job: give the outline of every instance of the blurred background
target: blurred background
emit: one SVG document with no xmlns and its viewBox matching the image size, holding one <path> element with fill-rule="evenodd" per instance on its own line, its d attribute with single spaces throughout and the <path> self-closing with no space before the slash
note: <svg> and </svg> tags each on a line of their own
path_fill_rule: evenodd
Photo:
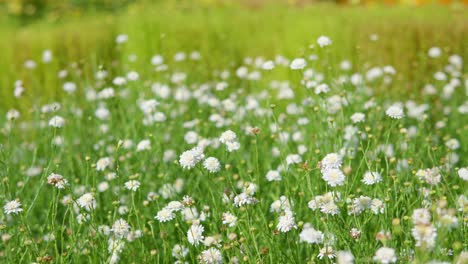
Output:
<svg viewBox="0 0 468 264">
<path fill-rule="evenodd" d="M 42 100 L 46 102 L 62 96 L 61 80 L 58 76 L 62 70 L 79 69 L 80 76 L 68 76 L 77 80 L 92 83 L 98 70 L 104 68 L 114 76 L 133 69 L 150 78 L 156 74 L 150 64 L 151 57 L 158 53 L 171 59 L 176 53 L 198 51 L 203 55 L 200 63 L 192 68 L 200 78 L 205 80 L 211 78 L 215 70 L 236 68 L 249 56 L 261 56 L 272 60 L 277 54 L 292 58 L 298 57 L 323 56 L 337 65 L 342 60 L 348 60 L 364 71 L 373 65 L 392 65 L 399 73 L 398 80 L 394 83 L 399 93 L 411 92 L 411 87 L 419 88 L 433 78 L 428 73 L 437 68 L 433 61 L 427 61 L 427 50 L 436 45 L 443 50 L 443 56 L 438 63 L 443 63 L 452 53 L 468 58 L 468 0 L 381 0 L 351 0 L 323 1 L 301 0 L 175 0 L 159 1 L 137 0 L 91 0 L 87 1 L 71 0 L 56 1 L 48 0 L 0 0 L 0 49 L 2 53 L 0 61 L 0 108 L 21 107 L 22 103 L 11 97 L 15 82 L 21 80 L 29 92 L 31 101 Z M 334 41 L 327 54 L 317 54 L 312 45 L 320 35 L 328 36 Z M 41 63 L 45 50 L 52 55 L 52 61 L 46 64 Z M 117 46 L 116 41 L 117 35 L 125 35 L 129 41 Z M 329 66 L 319 64 L 323 60 L 317 60 L 313 66 L 318 69 Z"/>
</svg>

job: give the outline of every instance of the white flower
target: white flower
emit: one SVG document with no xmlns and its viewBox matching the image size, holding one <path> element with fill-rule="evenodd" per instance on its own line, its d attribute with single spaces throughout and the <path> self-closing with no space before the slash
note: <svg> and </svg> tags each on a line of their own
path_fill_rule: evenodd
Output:
<svg viewBox="0 0 468 264">
<path fill-rule="evenodd" d="M 301 163 L 302 161 L 302 157 L 298 154 L 290 154 L 286 156 L 286 164 L 288 165 Z"/>
<path fill-rule="evenodd" d="M 293 60 L 290 65 L 290 69 L 295 70 L 300 70 L 305 68 L 307 64 L 305 60 L 306 59 L 301 58 L 297 58 Z"/>
<path fill-rule="evenodd" d="M 201 225 L 197 224 L 192 224 L 187 233 L 187 237 L 190 244 L 197 246 L 198 246 L 201 241 L 203 241 L 204 237 L 203 235 L 204 229 L 205 228 Z"/>
<path fill-rule="evenodd" d="M 236 216 L 229 212 L 226 212 L 222 214 L 222 223 L 229 226 L 230 227 L 234 227 L 236 225 L 237 221 L 238 218 Z"/>
<path fill-rule="evenodd" d="M 234 131 L 228 130 L 224 132 L 223 132 L 220 137 L 219 140 L 221 143 L 225 144 L 229 142 L 236 142 L 237 140 L 237 136 Z"/>
<path fill-rule="evenodd" d="M 277 226 L 277 229 L 281 232 L 285 233 L 291 231 L 289 230 L 295 229 L 297 228 L 293 214 L 290 210 L 286 210 L 283 216 L 282 214 L 279 218 L 279 222 Z"/>
<path fill-rule="evenodd" d="M 430 225 L 419 224 L 414 227 L 411 231 L 412 235 L 416 241 L 416 246 L 418 247 L 422 247 L 426 249 L 431 249 L 435 247 L 437 232 L 435 228 L 432 225 L 428 224 Z"/>
<path fill-rule="evenodd" d="M 428 209 L 426 208 L 422 208 L 420 209 L 415 209 L 413 212 L 412 219 L 414 224 L 416 225 L 421 224 L 426 225 L 430 224 L 431 219 L 431 215 Z"/>
<path fill-rule="evenodd" d="M 329 92 L 330 90 L 329 86 L 328 85 L 323 83 L 324 84 L 320 84 L 316 86 L 314 90 L 315 94 L 322 94 L 322 93 L 324 94 Z"/>
<path fill-rule="evenodd" d="M 315 230 L 310 224 L 306 223 L 304 226 L 304 227 L 299 236 L 301 242 L 306 242 L 310 244 L 319 244 L 323 243 L 324 235 L 321 231 Z"/>
<path fill-rule="evenodd" d="M 96 164 L 96 170 L 98 171 L 102 171 L 104 170 L 111 165 L 111 159 L 108 157 L 103 157 L 98 160 Z"/>
<path fill-rule="evenodd" d="M 128 40 L 128 35 L 124 34 L 119 34 L 116 38 L 116 42 L 117 44 L 121 44 L 127 42 Z"/>
<path fill-rule="evenodd" d="M 358 112 L 356 113 L 354 113 L 351 117 L 352 122 L 355 123 L 359 123 L 364 121 L 365 119 L 365 114 Z"/>
<path fill-rule="evenodd" d="M 270 60 L 269 60 L 265 62 L 264 62 L 261 67 L 262 67 L 263 70 L 272 70 L 275 66 L 274 62 Z"/>
<path fill-rule="evenodd" d="M 48 177 L 47 179 L 49 184 L 50 184 L 58 188 L 59 189 L 63 189 L 68 185 L 68 181 L 61 175 L 53 173 L 51 173 Z"/>
<path fill-rule="evenodd" d="M 112 227 L 111 231 L 113 232 L 114 236 L 120 239 L 124 237 L 126 237 L 130 230 L 130 226 L 126 221 L 122 219 L 117 219 L 119 220 L 115 221 Z"/>
<path fill-rule="evenodd" d="M 445 144 L 447 148 L 452 149 L 450 150 L 455 150 L 459 148 L 460 146 L 460 142 L 456 139 L 452 138 L 448 140 L 447 140 Z"/>
<path fill-rule="evenodd" d="M 155 217 L 155 219 L 156 219 L 161 222 L 165 222 L 173 220 L 175 217 L 175 213 L 174 215 L 173 210 L 170 209 L 166 207 L 159 211 Z"/>
<path fill-rule="evenodd" d="M 49 50 L 44 50 L 42 54 L 42 60 L 44 63 L 48 63 L 52 61 L 52 52 Z"/>
<path fill-rule="evenodd" d="M 328 185 L 333 186 L 331 187 L 339 186 L 343 185 L 345 180 L 345 176 L 341 170 L 339 169 L 324 169 L 326 170 L 322 170 L 322 179 L 326 181 Z"/>
<path fill-rule="evenodd" d="M 137 151 L 141 151 L 150 150 L 151 148 L 151 141 L 149 139 L 145 139 L 141 141 L 137 144 Z"/>
<path fill-rule="evenodd" d="M 182 153 L 179 158 L 179 164 L 185 169 L 191 169 L 195 167 L 195 165 L 205 157 L 203 153 L 203 149 L 198 147 L 196 147 Z"/>
<path fill-rule="evenodd" d="M 234 142 L 227 142 L 226 145 L 228 152 L 232 152 L 236 150 L 240 149 L 240 143 L 236 141 Z"/>
<path fill-rule="evenodd" d="M 89 211 L 95 208 L 96 208 L 96 202 L 92 194 L 91 193 L 87 193 L 78 198 L 77 202 L 80 207 L 85 209 L 85 210 Z"/>
<path fill-rule="evenodd" d="M 201 254 L 199 258 L 200 259 L 200 263 L 207 264 L 222 264 L 223 262 L 223 258 L 221 252 L 217 249 L 212 247 L 208 249 L 201 252 Z"/>
<path fill-rule="evenodd" d="M 354 257 L 352 253 L 348 251 L 338 251 L 337 254 L 337 264 L 353 264 L 354 262 Z"/>
<path fill-rule="evenodd" d="M 140 182 L 136 180 L 131 180 L 126 182 L 125 183 L 125 187 L 129 190 L 135 191 L 139 188 L 140 184 Z"/>
<path fill-rule="evenodd" d="M 7 214 L 17 214 L 22 211 L 24 210 L 21 208 L 21 204 L 17 198 L 16 200 L 14 200 L 6 202 L 6 203 L 3 208 L 6 215 Z"/>
<path fill-rule="evenodd" d="M 65 119 L 59 116 L 55 116 L 51 118 L 49 122 L 49 126 L 57 128 L 59 128 L 63 127 L 64 123 L 65 123 Z"/>
<path fill-rule="evenodd" d="M 342 163 L 342 159 L 340 155 L 336 153 L 332 153 L 328 154 L 322 159 L 321 164 L 321 168 L 324 169 L 337 169 L 341 167 Z"/>
<path fill-rule="evenodd" d="M 441 48 L 437 47 L 433 47 L 428 50 L 428 56 L 432 58 L 439 58 L 442 54 L 442 52 Z"/>
<path fill-rule="evenodd" d="M 221 165 L 218 159 L 217 159 L 213 157 L 209 157 L 205 159 L 203 163 L 204 168 L 208 170 L 211 173 L 215 173 L 219 171 L 220 171 Z"/>
<path fill-rule="evenodd" d="M 321 259 L 322 259 L 326 256 L 328 259 L 332 259 L 336 257 L 335 256 L 334 249 L 330 246 L 327 245 L 319 250 L 318 258 Z"/>
<path fill-rule="evenodd" d="M 400 119 L 405 116 L 404 115 L 403 108 L 399 105 L 396 104 L 391 106 L 386 110 L 386 114 L 390 117 L 394 119 Z"/>
<path fill-rule="evenodd" d="M 7 120 L 14 120 L 19 118 L 20 116 L 20 112 L 15 109 L 12 109 L 8 111 L 6 115 Z"/>
<path fill-rule="evenodd" d="M 272 181 L 281 181 L 282 179 L 281 175 L 280 175 L 279 171 L 275 170 L 269 170 L 266 175 L 267 180 L 271 182 Z"/>
<path fill-rule="evenodd" d="M 394 249 L 386 247 L 381 247 L 381 248 L 377 250 L 374 257 L 373 256 L 373 260 L 383 264 L 395 263 L 397 260 L 396 254 Z"/>
<path fill-rule="evenodd" d="M 460 178 L 466 181 L 468 181 L 468 168 L 461 168 L 458 170 L 458 174 Z"/>
<path fill-rule="evenodd" d="M 372 184 L 378 183 L 382 181 L 382 179 L 381 175 L 377 172 L 372 172 L 367 171 L 364 175 L 362 181 L 364 183 L 367 185 L 374 185 Z"/>
<path fill-rule="evenodd" d="M 186 247 L 182 245 L 177 244 L 173 246 L 172 252 L 172 256 L 177 259 L 182 259 L 186 257 L 189 251 Z"/>
<path fill-rule="evenodd" d="M 317 40 L 317 44 L 322 48 L 326 46 L 328 46 L 332 44 L 332 42 L 330 38 L 326 36 L 320 36 Z"/>
<path fill-rule="evenodd" d="M 76 84 L 72 82 L 65 82 L 63 85 L 63 90 L 68 93 L 70 94 L 75 92 L 77 88 Z"/>
</svg>

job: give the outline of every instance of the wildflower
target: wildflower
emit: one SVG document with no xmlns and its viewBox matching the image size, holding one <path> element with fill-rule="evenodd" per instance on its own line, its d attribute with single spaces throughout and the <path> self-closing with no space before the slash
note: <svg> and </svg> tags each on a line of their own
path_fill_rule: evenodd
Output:
<svg viewBox="0 0 468 264">
<path fill-rule="evenodd" d="M 177 244 L 173 246 L 172 252 L 172 256 L 177 259 L 180 260 L 180 259 L 184 259 L 187 255 L 189 251 L 186 247 L 182 245 Z"/>
<path fill-rule="evenodd" d="M 6 115 L 7 120 L 15 120 L 19 118 L 20 116 L 20 112 L 15 109 L 12 109 L 8 111 Z"/>
<path fill-rule="evenodd" d="M 150 150 L 151 148 L 151 141 L 149 139 L 145 139 L 141 141 L 137 144 L 137 151 L 141 151 Z"/>
<path fill-rule="evenodd" d="M 382 264 L 396 263 L 397 259 L 394 249 L 386 247 L 381 247 L 381 248 L 377 250 L 374 257 L 373 256 L 373 260 Z"/>
<path fill-rule="evenodd" d="M 202 240 L 203 242 L 204 236 L 203 237 L 204 227 L 201 225 L 195 223 L 193 224 L 192 224 L 187 233 L 187 236 L 189 243 L 197 247 Z"/>
<path fill-rule="evenodd" d="M 179 160 L 180 165 L 185 169 L 190 169 L 194 168 L 196 164 L 204 158 L 203 150 L 198 147 L 196 147 L 192 149 L 184 152 L 180 155 Z"/>
<path fill-rule="evenodd" d="M 293 60 L 290 65 L 290 69 L 295 70 L 300 70 L 305 68 L 307 64 L 305 60 L 306 59 L 301 58 L 297 58 Z"/>
<path fill-rule="evenodd" d="M 15 200 L 14 200 L 6 202 L 6 203 L 3 208 L 6 215 L 7 214 L 17 214 L 23 210 L 21 207 L 21 202 L 17 199 Z"/>
<path fill-rule="evenodd" d="M 219 171 L 220 171 L 221 165 L 218 159 L 217 159 L 213 157 L 209 157 L 205 159 L 203 163 L 204 168 L 208 170 L 211 173 L 215 173 Z"/>
<path fill-rule="evenodd" d="M 335 257 L 335 253 L 332 247 L 327 245 L 319 250 L 318 258 L 321 259 L 322 259 L 326 256 L 329 259 L 334 259 Z"/>
<path fill-rule="evenodd" d="M 170 209 L 166 207 L 159 211 L 155 217 L 155 219 L 156 219 L 161 222 L 165 222 L 173 220 L 175 217 L 175 213 L 174 215 L 173 210 Z"/>
<path fill-rule="evenodd" d="M 139 188 L 140 184 L 140 182 L 136 180 L 131 180 L 126 182 L 125 183 L 125 187 L 129 190 L 135 191 Z"/>
<path fill-rule="evenodd" d="M 280 175 L 279 171 L 275 170 L 269 170 L 266 175 L 267 180 L 271 182 L 272 181 L 281 181 L 282 179 L 281 175 Z"/>
<path fill-rule="evenodd" d="M 236 225 L 237 221 L 238 218 L 236 216 L 229 212 L 226 212 L 222 214 L 222 223 L 229 226 L 230 227 L 234 227 Z"/>
<path fill-rule="evenodd" d="M 281 232 L 285 233 L 293 229 L 296 229 L 297 227 L 296 222 L 295 224 L 295 219 L 292 212 L 290 210 L 286 210 L 283 215 L 282 214 L 279 218 L 279 222 L 277 226 L 277 229 Z"/>
<path fill-rule="evenodd" d="M 204 264 L 222 264 L 223 262 L 223 258 L 221 252 L 217 249 L 212 247 L 208 249 L 201 252 L 201 254 L 199 257 L 200 262 Z"/>
<path fill-rule="evenodd" d="M 104 170 L 111 165 L 111 159 L 108 157 L 103 157 L 105 158 L 100 158 L 96 163 L 96 170 L 98 171 L 102 171 Z"/>
<path fill-rule="evenodd" d="M 356 112 L 358 113 L 354 113 L 351 117 L 352 122 L 355 123 L 359 123 L 364 121 L 365 119 L 365 114 L 364 114 L 360 112 Z"/>
<path fill-rule="evenodd" d="M 364 175 L 362 181 L 364 184 L 368 185 L 372 185 L 378 183 L 382 181 L 382 178 L 380 174 L 381 173 L 375 172 L 366 171 Z"/>
<path fill-rule="evenodd" d="M 87 193 L 78 198 L 77 202 L 80 207 L 85 209 L 85 210 L 89 211 L 95 208 L 96 208 L 96 203 L 95 199 L 91 193 Z"/>
<path fill-rule="evenodd" d="M 396 104 L 391 106 L 386 110 L 386 114 L 390 117 L 394 119 L 402 119 L 400 118 L 404 117 L 404 113 L 402 107 L 399 105 Z"/>
<path fill-rule="evenodd" d="M 63 127 L 64 123 L 65 123 L 65 119 L 61 118 L 63 117 L 58 116 L 54 116 L 49 122 L 49 126 L 56 128 L 59 128 Z"/>
<path fill-rule="evenodd" d="M 465 181 L 468 181 L 468 168 L 460 168 L 458 171 L 458 176 Z"/>
<path fill-rule="evenodd" d="M 116 220 L 112 226 L 111 232 L 112 231 L 114 235 L 114 236 L 120 239 L 124 237 L 126 237 L 130 230 L 130 226 L 126 221 L 122 219 L 118 219 L 117 222 Z"/>
<path fill-rule="evenodd" d="M 322 160 L 320 164 L 322 169 L 336 169 L 341 167 L 342 163 L 342 159 L 340 155 L 336 153 L 329 153 L 331 154 L 327 154 Z"/>
<path fill-rule="evenodd" d="M 431 47 L 428 51 L 428 56 L 432 58 L 439 58 L 441 56 L 442 52 L 442 50 L 438 47 Z"/>
<path fill-rule="evenodd" d="M 417 225 L 421 224 L 426 225 L 430 224 L 431 218 L 431 216 L 429 210 L 425 208 L 420 208 L 422 209 L 415 209 L 413 212 L 412 219 L 414 224 Z"/>
<path fill-rule="evenodd" d="M 354 257 L 352 253 L 348 251 L 338 251 L 336 255 L 337 257 L 337 264 L 353 264 L 354 262 Z"/>
<path fill-rule="evenodd" d="M 261 67 L 264 70 L 272 70 L 275 66 L 274 62 L 270 60 L 269 60 L 265 62 L 264 62 Z"/>
<path fill-rule="evenodd" d="M 332 44 L 332 42 L 330 38 L 326 36 L 320 36 L 317 40 L 317 44 L 322 48 L 328 46 Z"/>
<path fill-rule="evenodd" d="M 53 173 L 49 175 L 47 179 L 49 184 L 54 186 L 58 188 L 59 189 L 63 189 L 68 185 L 68 181 L 61 175 Z"/>
<path fill-rule="evenodd" d="M 306 242 L 310 244 L 319 244 L 323 243 L 324 238 L 324 234 L 320 231 L 316 230 L 308 223 L 307 222 L 304 226 L 304 227 L 299 236 L 301 242 Z"/>
<path fill-rule="evenodd" d="M 431 249 L 435 247 L 435 241 L 437 236 L 437 232 L 436 230 L 431 224 L 427 225 L 421 224 L 417 224 L 411 231 L 412 235 L 416 241 L 416 246 L 418 247 L 422 247 L 426 249 Z"/>
<path fill-rule="evenodd" d="M 345 176 L 341 170 L 339 169 L 331 168 L 333 169 L 326 169 L 322 171 L 322 177 L 327 183 L 329 185 L 333 187 L 338 186 L 344 185 L 345 177 Z"/>
</svg>

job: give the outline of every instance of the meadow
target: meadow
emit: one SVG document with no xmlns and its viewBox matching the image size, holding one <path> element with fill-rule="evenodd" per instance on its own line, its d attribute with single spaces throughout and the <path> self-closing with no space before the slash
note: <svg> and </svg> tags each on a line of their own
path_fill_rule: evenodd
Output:
<svg viewBox="0 0 468 264">
<path fill-rule="evenodd" d="M 0 201 L 0 263 L 425 263 L 468 263 L 468 159 L 468 74 L 465 61 L 468 57 L 468 10 L 462 6 L 339 6 L 327 4 L 288 5 L 277 2 L 253 6 L 236 3 L 217 5 L 207 1 L 150 3 L 143 0 L 113 12 L 53 13 L 25 23 L 8 16 L 0 16 Z"/>
</svg>

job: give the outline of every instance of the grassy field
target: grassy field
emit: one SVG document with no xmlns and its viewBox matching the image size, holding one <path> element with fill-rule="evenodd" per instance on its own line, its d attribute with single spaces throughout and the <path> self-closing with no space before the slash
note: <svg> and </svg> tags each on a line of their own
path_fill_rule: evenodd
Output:
<svg viewBox="0 0 468 264">
<path fill-rule="evenodd" d="M 261 6 L 210 5 L 199 2 L 134 4 L 116 13 L 62 14 L 22 24 L 13 18 L 0 15 L 0 204 L 4 207 L 0 217 L 0 263 L 342 263 L 468 263 L 468 185 L 468 74 L 465 61 L 468 57 L 468 10 L 461 7 L 426 6 L 418 8 L 395 6 L 344 7 L 331 5 L 290 6 L 278 3 Z"/>
</svg>

